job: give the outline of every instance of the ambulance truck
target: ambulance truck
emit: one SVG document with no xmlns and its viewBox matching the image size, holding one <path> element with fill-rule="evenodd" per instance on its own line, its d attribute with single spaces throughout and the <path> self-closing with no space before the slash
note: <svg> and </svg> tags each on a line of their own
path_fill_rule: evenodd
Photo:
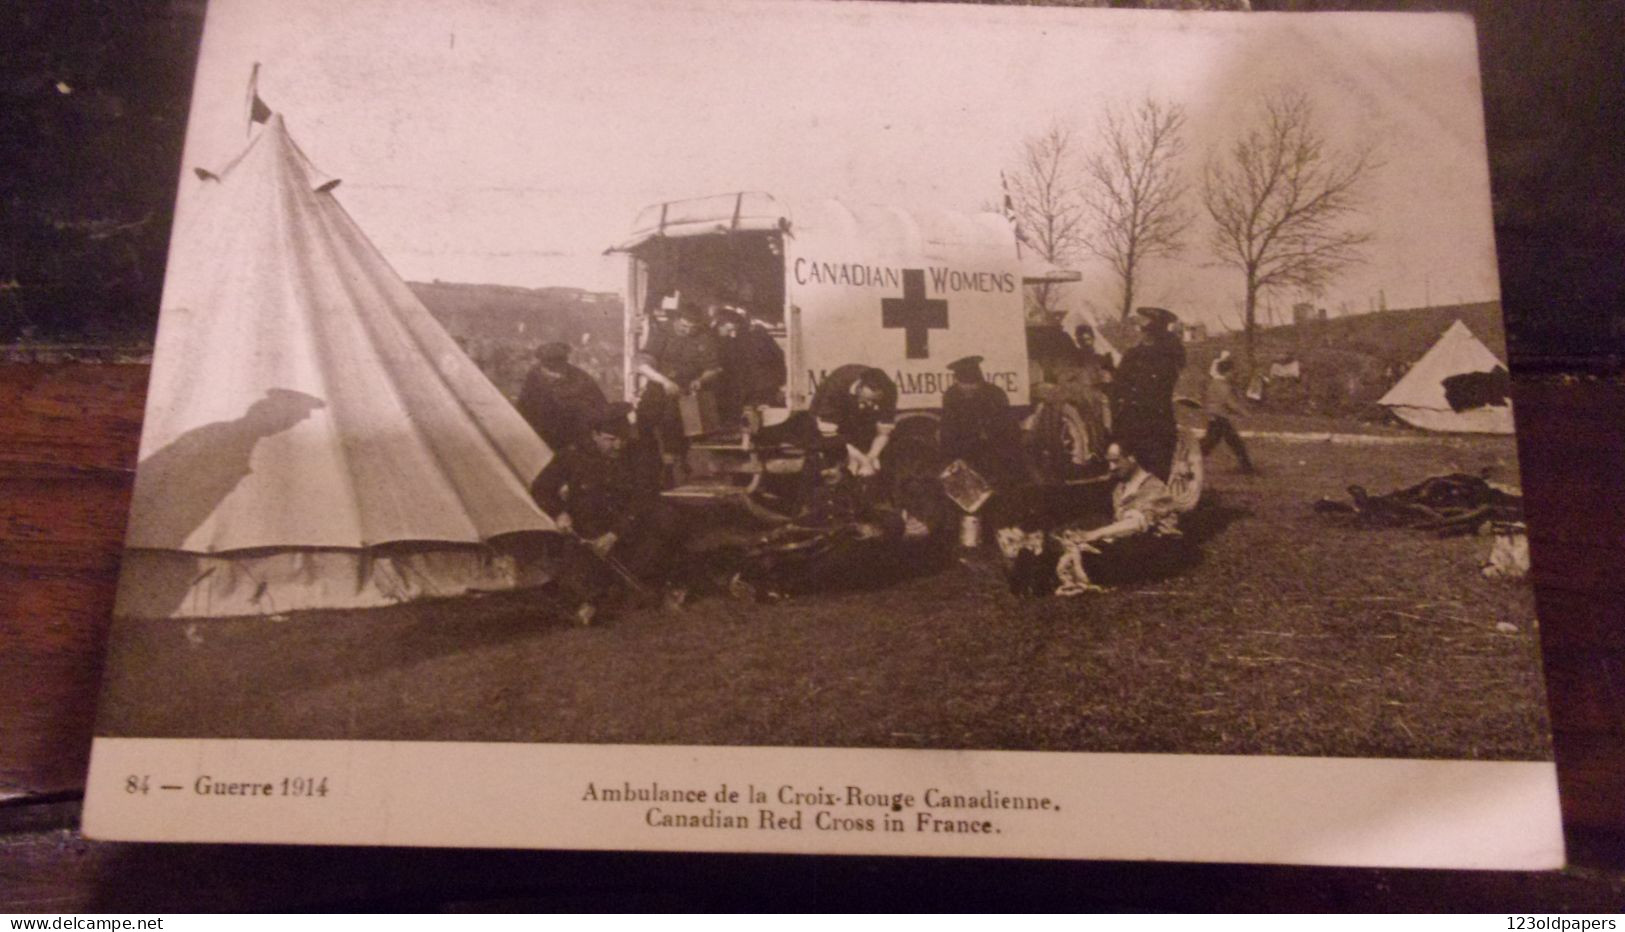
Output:
<svg viewBox="0 0 1625 932">
<path fill-rule="evenodd" d="M 1075 275 L 1022 259 L 1012 223 L 997 213 L 916 212 L 828 200 L 793 207 L 761 192 L 744 192 L 654 204 L 638 213 L 630 237 L 610 250 L 629 255 L 624 327 L 626 385 L 630 401 L 641 387 L 634 360 L 651 326 L 678 299 L 703 306 L 713 303 L 737 306 L 768 327 L 785 352 L 788 370 L 784 413 L 807 409 L 821 380 L 838 367 L 857 362 L 890 374 L 899 392 L 899 434 L 911 426 L 930 429 L 951 377 L 946 364 L 963 356 L 981 355 L 984 375 L 1019 407 L 1030 402 L 1023 283 L 1076 279 Z"/>
</svg>

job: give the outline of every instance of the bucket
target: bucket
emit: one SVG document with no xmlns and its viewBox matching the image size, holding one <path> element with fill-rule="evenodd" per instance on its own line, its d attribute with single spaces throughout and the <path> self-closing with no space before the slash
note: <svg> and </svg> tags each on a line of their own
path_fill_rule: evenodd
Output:
<svg viewBox="0 0 1625 932">
<path fill-rule="evenodd" d="M 975 548 L 980 545 L 981 529 L 981 521 L 978 515 L 966 515 L 961 518 L 960 535 L 960 545 L 965 548 Z"/>
</svg>

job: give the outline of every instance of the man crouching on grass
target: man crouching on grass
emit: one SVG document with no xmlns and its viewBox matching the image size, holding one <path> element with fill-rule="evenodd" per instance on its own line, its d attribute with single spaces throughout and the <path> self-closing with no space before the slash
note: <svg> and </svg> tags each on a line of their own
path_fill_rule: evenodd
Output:
<svg viewBox="0 0 1625 932">
<path fill-rule="evenodd" d="M 1068 596 L 1100 590 L 1102 586 L 1143 580 L 1167 573 L 1189 553 L 1177 526 L 1175 504 L 1166 484 L 1142 467 L 1133 451 L 1115 441 L 1107 447 L 1106 460 L 1114 484 L 1112 492 L 1112 522 L 1086 531 L 1073 527 L 1059 529 L 1051 535 L 1062 550 L 1056 568 L 1058 584 L 1055 595 Z"/>
<path fill-rule="evenodd" d="M 687 594 L 684 576 L 685 533 L 675 509 L 660 498 L 660 490 L 647 470 L 639 469 L 625 450 L 631 427 L 627 418 L 630 406 L 620 403 L 611 405 L 591 422 L 587 439 L 559 450 L 530 487 L 533 498 L 544 511 L 554 516 L 560 531 L 567 535 L 559 573 L 559 586 L 573 600 L 575 621 L 583 625 L 592 624 L 600 603 L 616 588 L 627 588 L 642 601 L 663 591 L 666 607 L 680 607 Z"/>
</svg>

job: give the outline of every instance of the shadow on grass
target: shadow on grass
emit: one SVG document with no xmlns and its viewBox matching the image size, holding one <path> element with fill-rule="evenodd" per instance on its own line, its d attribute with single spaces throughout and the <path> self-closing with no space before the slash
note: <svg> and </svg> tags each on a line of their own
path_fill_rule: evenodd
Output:
<svg viewBox="0 0 1625 932">
<path fill-rule="evenodd" d="M 1180 528 L 1192 543 L 1199 546 L 1217 540 L 1234 522 L 1254 517 L 1251 509 L 1226 502 L 1218 493 L 1211 493 L 1203 497 L 1197 507 L 1180 518 Z"/>
<path fill-rule="evenodd" d="M 276 620 L 265 617 L 202 619 L 121 620 L 112 629 L 98 734 L 187 735 L 189 720 L 231 717 L 235 708 L 244 720 L 254 719 L 253 710 L 285 696 L 436 663 L 456 655 L 485 648 L 503 648 L 568 631 L 544 589 L 413 602 L 373 609 L 297 612 Z"/>
</svg>

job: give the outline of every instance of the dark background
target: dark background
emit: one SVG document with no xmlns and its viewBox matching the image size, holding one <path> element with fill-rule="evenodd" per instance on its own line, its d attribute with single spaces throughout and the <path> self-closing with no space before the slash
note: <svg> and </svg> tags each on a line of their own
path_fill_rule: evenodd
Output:
<svg viewBox="0 0 1625 932">
<path fill-rule="evenodd" d="M 0 10 L 0 184 L 0 344 L 31 335 L 34 339 L 117 343 L 150 340 L 155 327 L 192 78 L 203 17 L 202 0 L 10 0 Z"/>
<path fill-rule="evenodd" d="M 0 910 L 443 909 L 818 909 L 1323 910 L 1618 911 L 1625 903 L 1625 693 L 1620 581 L 1625 527 L 1625 381 L 1549 378 L 1566 373 L 1617 373 L 1625 354 L 1625 310 L 1620 299 L 1620 145 L 1625 3 L 1617 0 L 1373 3 L 1254 0 L 1256 9 L 1440 9 L 1469 11 L 1479 18 L 1496 220 L 1536 566 L 1536 583 L 1571 864 L 1560 874 L 1412 871 L 1205 865 L 115 844 L 86 842 L 77 832 L 83 765 L 139 426 L 145 366 L 0 366 L 0 639 Z M 30 328 L 37 339 L 146 339 L 155 319 L 202 0 L 12 0 L 0 8 L 0 346 Z"/>
</svg>

